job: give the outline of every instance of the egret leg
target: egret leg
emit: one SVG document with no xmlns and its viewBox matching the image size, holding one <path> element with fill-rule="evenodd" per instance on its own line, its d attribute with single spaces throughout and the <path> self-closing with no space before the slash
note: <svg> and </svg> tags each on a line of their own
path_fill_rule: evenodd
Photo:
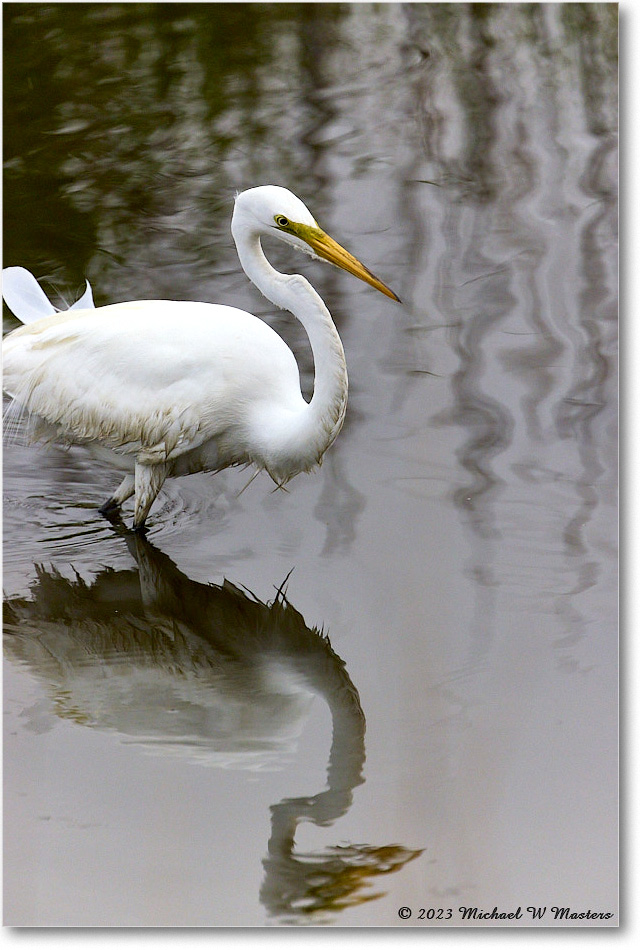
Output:
<svg viewBox="0 0 642 950">
<path fill-rule="evenodd" d="M 133 525 L 135 530 L 141 530 L 144 526 L 148 513 L 160 490 L 165 480 L 167 472 L 166 463 L 146 464 L 137 461 L 135 467 L 135 508 Z"/>
<path fill-rule="evenodd" d="M 127 474 L 116 490 L 98 510 L 104 515 L 108 515 L 120 508 L 122 504 L 134 494 L 135 488 L 135 480 L 133 474 Z"/>
</svg>

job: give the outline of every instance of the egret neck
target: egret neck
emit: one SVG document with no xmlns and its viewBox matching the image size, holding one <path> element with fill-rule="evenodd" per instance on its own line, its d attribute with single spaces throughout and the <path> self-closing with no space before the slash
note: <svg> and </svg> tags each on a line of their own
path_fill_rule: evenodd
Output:
<svg viewBox="0 0 642 950">
<path fill-rule="evenodd" d="M 276 482 L 287 481 L 297 473 L 291 470 L 292 459 L 299 458 L 298 471 L 306 471 L 318 463 L 341 429 L 346 411 L 348 392 L 348 381 L 344 349 L 331 316 L 322 299 L 305 278 L 300 275 L 285 275 L 276 270 L 266 258 L 261 245 L 260 232 L 238 227 L 232 218 L 232 232 L 242 267 L 249 278 L 265 296 L 279 308 L 290 311 L 304 326 L 310 342 L 314 364 L 314 391 L 309 405 L 304 401 L 297 421 L 292 420 L 292 430 L 282 433 L 285 451 L 289 458 L 287 475 L 279 473 L 278 452 L 274 453 L 275 463 L 266 467 Z"/>
</svg>

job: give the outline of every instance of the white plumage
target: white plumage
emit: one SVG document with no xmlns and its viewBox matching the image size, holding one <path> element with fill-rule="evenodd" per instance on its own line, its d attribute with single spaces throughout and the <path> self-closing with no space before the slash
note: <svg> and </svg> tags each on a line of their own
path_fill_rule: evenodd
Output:
<svg viewBox="0 0 642 950">
<path fill-rule="evenodd" d="M 70 309 L 57 313 L 34 279 L 24 268 L 7 268 L 2 292 L 11 311 L 26 324 L 7 335 L 3 343 L 4 389 L 13 399 L 13 410 L 28 414 L 33 438 L 88 445 L 126 471 L 125 479 L 101 510 L 108 513 L 135 494 L 134 527 L 141 528 L 166 477 L 222 469 L 232 465 L 251 464 L 266 470 L 279 485 L 318 463 L 341 429 L 347 401 L 347 375 L 343 348 L 329 313 L 319 295 L 301 275 L 282 275 L 271 266 L 263 254 L 259 237 L 271 233 L 297 248 L 344 268 L 396 300 L 397 296 L 322 231 L 304 204 L 287 189 L 264 185 L 239 194 L 235 203 L 231 228 L 242 265 L 248 276 L 275 305 L 291 311 L 303 324 L 310 339 L 315 367 L 315 391 L 309 404 L 302 397 L 297 363 L 289 347 L 267 324 L 247 312 L 232 307 L 196 302 L 142 300 L 94 308 L 90 287 Z"/>
</svg>

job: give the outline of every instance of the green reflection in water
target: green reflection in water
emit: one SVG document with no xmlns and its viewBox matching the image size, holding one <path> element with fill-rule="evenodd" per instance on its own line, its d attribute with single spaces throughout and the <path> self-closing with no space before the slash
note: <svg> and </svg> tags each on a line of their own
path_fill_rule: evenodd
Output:
<svg viewBox="0 0 642 950">
<path fill-rule="evenodd" d="M 217 224 L 222 196 L 228 201 L 235 187 L 262 182 L 266 167 L 279 168 L 280 182 L 296 189 L 303 170 L 299 141 L 305 138 L 306 103 L 299 90 L 321 80 L 322 60 L 336 41 L 334 27 L 347 14 L 343 5 L 259 4 L 14 4 L 4 9 L 5 65 L 5 264 L 17 262 L 41 275 L 73 274 L 78 281 L 90 271 L 95 250 L 127 268 L 130 251 L 145 233 L 149 237 L 160 231 L 172 233 L 172 261 L 155 260 L 155 267 L 203 255 L 203 245 L 227 242 L 227 215 Z M 225 233 L 210 231 L 193 212 L 197 202 Z M 233 163 L 235 180 L 229 182 L 226 161 Z"/>
</svg>

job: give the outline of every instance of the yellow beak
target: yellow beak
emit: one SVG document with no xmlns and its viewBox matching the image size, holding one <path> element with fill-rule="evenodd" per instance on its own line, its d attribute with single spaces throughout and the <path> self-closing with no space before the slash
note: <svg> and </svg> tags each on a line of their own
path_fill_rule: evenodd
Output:
<svg viewBox="0 0 642 950">
<path fill-rule="evenodd" d="M 343 269 L 369 284 L 393 300 L 400 302 L 398 296 L 372 273 L 356 258 L 334 240 L 321 229 L 305 228 L 305 235 L 302 228 L 297 231 L 299 237 L 306 241 L 318 256 Z"/>
</svg>

